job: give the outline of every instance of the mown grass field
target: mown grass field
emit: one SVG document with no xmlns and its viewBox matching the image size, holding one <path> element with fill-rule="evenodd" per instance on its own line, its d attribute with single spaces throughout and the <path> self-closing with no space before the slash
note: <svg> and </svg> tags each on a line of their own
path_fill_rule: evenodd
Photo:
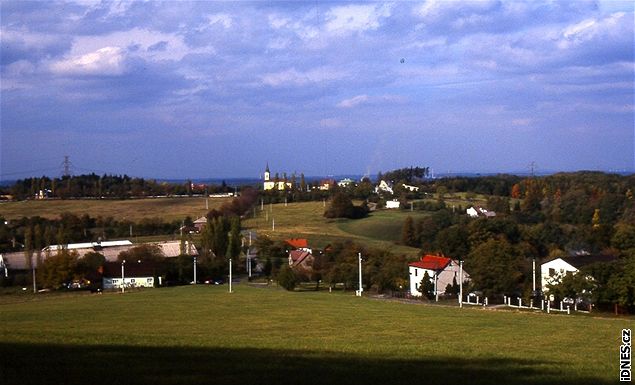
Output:
<svg viewBox="0 0 635 385">
<path fill-rule="evenodd" d="M 396 244 L 400 239 L 403 222 L 408 215 L 416 218 L 429 214 L 422 212 L 415 212 L 396 210 L 379 210 L 370 214 L 367 218 L 354 220 L 344 219 L 328 219 L 323 216 L 325 208 L 324 202 L 301 202 L 299 203 L 265 205 L 263 210 L 258 206 L 249 216 L 243 223 L 244 228 L 254 230 L 261 234 L 265 234 L 275 239 L 298 238 L 307 238 L 313 247 L 323 247 L 332 242 L 350 239 L 376 248 L 387 248 L 394 252 L 414 255 L 418 253 L 417 249 Z M 275 221 L 275 231 L 273 227 L 273 221 Z"/>
<path fill-rule="evenodd" d="M 86 213 L 92 217 L 112 217 L 119 220 L 125 219 L 134 221 L 138 221 L 144 218 L 160 218 L 165 221 L 182 220 L 188 215 L 195 219 L 207 213 L 205 197 L 184 197 L 182 198 L 158 198 L 115 200 L 93 200 L 89 199 L 75 200 L 36 200 L 0 203 L 0 215 L 8 220 L 35 216 L 47 218 L 58 218 L 61 213 L 67 212 L 80 216 Z M 211 198 L 208 200 L 210 209 L 219 207 L 230 198 Z"/>
<path fill-rule="evenodd" d="M 237 285 L 231 295 L 225 286 L 197 286 L 157 289 L 122 294 L 85 295 L 0 296 L 0 382 L 7 384 L 300 384 L 599 384 L 615 383 L 618 377 L 618 350 L 621 329 L 633 326 L 632 320 L 537 314 L 411 304 L 355 297 L 350 293 L 290 292 Z"/>
</svg>

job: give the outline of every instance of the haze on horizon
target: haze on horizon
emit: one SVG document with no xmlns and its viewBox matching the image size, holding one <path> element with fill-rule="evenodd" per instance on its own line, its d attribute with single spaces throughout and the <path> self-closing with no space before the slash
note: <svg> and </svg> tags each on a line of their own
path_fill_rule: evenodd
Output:
<svg viewBox="0 0 635 385">
<path fill-rule="evenodd" d="M 615 171 L 635 170 L 634 67 L 634 5 L 632 1 L 324 2 L 147 2 L 133 1 L 95 2 L 82 0 L 41 2 L 1 1 L 0 180 L 46 175 L 59 176 L 64 155 L 70 156 L 74 173 L 111 173 L 157 178 L 203 178 L 258 177 L 268 162 L 272 172 L 302 172 L 307 175 L 364 174 L 415 165 L 432 167 L 437 172 L 495 172 L 526 171 L 533 161 L 539 170 L 568 171 L 585 169 Z"/>
</svg>

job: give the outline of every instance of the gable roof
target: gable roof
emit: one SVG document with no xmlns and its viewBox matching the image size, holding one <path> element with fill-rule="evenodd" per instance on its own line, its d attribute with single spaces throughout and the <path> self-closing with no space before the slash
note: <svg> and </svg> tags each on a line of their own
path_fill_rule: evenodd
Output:
<svg viewBox="0 0 635 385">
<path fill-rule="evenodd" d="M 564 261 L 574 267 L 579 269 L 580 268 L 594 263 L 603 262 L 609 262 L 613 261 L 617 259 L 617 257 L 610 255 L 577 255 L 575 256 L 560 258 Z"/>
<path fill-rule="evenodd" d="M 289 254 L 294 266 L 301 264 L 306 258 L 312 256 L 311 252 L 300 250 L 292 250 Z"/>
<path fill-rule="evenodd" d="M 208 220 L 206 216 L 202 216 L 194 221 L 193 224 L 205 224 L 209 221 Z"/>
<path fill-rule="evenodd" d="M 442 270 L 446 268 L 450 263 L 452 259 L 444 257 L 429 255 L 424 255 L 419 261 L 413 262 L 408 265 L 414 267 L 430 270 Z"/>
<path fill-rule="evenodd" d="M 307 239 L 299 238 L 291 238 L 293 239 L 289 239 L 285 240 L 286 243 L 293 247 L 297 249 L 300 248 L 308 248 L 308 243 Z"/>
</svg>

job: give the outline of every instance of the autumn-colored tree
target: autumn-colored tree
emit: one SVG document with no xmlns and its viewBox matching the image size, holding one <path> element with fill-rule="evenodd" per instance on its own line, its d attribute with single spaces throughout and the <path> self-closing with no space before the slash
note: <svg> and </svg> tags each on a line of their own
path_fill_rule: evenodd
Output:
<svg viewBox="0 0 635 385">
<path fill-rule="evenodd" d="M 520 199 L 521 195 L 521 189 L 519 184 L 517 183 L 512 186 L 511 197 L 515 199 Z"/>
</svg>

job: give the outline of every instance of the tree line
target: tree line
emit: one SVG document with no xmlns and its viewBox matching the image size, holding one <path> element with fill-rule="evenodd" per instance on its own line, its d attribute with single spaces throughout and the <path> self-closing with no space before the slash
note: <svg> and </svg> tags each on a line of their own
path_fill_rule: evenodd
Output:
<svg viewBox="0 0 635 385">
<path fill-rule="evenodd" d="M 223 193 L 234 192 L 224 181 L 220 185 L 208 184 L 196 184 L 189 180 L 184 183 L 174 183 L 134 177 L 126 175 L 99 175 L 92 173 L 90 174 L 52 178 L 46 176 L 27 178 L 18 180 L 11 186 L 1 188 L 0 192 L 6 195 L 11 195 L 15 199 L 19 200 L 39 198 L 56 198 L 60 199 L 81 198 L 101 198 L 120 199 L 159 196 L 185 195 Z"/>
</svg>

